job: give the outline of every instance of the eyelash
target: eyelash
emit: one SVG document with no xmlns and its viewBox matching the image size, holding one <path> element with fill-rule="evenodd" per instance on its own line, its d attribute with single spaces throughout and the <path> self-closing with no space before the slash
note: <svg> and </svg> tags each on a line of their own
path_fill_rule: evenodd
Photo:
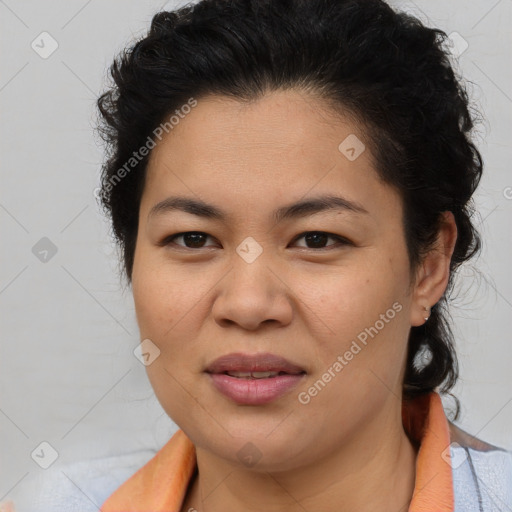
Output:
<svg viewBox="0 0 512 512">
<path fill-rule="evenodd" d="M 174 244 L 173 240 L 184 236 L 190 234 L 211 236 L 206 233 L 197 231 L 189 231 L 187 232 L 183 232 L 168 236 L 161 241 L 158 245 L 161 246 L 168 246 L 173 244 L 183 249 L 188 250 L 196 251 L 204 248 L 205 247 L 193 248 L 178 244 Z M 353 245 L 349 240 L 337 235 L 328 232 L 318 231 L 306 231 L 294 238 L 293 243 L 310 234 L 314 234 L 327 235 L 327 237 L 337 240 L 342 246 Z M 303 249 L 307 249 L 317 251 L 321 251 L 332 250 L 337 244 L 325 247 L 317 248 L 300 247 Z"/>
</svg>

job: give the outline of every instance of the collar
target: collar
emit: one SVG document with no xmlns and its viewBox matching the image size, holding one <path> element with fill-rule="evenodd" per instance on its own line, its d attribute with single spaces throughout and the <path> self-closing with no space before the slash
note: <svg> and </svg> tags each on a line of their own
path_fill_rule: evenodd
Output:
<svg viewBox="0 0 512 512">
<path fill-rule="evenodd" d="M 454 500 L 452 472 L 449 462 L 449 454 L 450 436 L 448 424 L 439 394 L 434 392 L 411 399 L 402 401 L 402 417 L 404 428 L 412 440 L 420 443 L 416 463 L 416 478 L 414 491 L 408 512 L 454 512 Z M 116 490 L 101 507 L 101 512 L 139 512 L 146 511 L 159 512 L 180 511 L 190 481 L 197 467 L 195 446 L 180 428 L 163 447 L 151 459 Z"/>
</svg>

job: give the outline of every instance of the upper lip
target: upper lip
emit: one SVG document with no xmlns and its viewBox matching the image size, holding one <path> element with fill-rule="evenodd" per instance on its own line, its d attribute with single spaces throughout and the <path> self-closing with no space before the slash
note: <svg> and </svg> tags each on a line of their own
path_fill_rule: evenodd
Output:
<svg viewBox="0 0 512 512">
<path fill-rule="evenodd" d="M 216 359 L 204 370 L 208 373 L 243 372 L 284 372 L 290 374 L 298 374 L 305 373 L 304 369 L 292 363 L 283 357 L 268 353 L 251 354 L 237 353 L 232 353 L 220 357 Z"/>
</svg>

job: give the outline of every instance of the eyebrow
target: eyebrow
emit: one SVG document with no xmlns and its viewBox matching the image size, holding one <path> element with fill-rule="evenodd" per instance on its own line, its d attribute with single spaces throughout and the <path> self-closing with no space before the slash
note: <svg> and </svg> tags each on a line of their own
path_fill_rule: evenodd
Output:
<svg viewBox="0 0 512 512">
<path fill-rule="evenodd" d="M 273 212 L 273 218 L 276 223 L 286 219 L 302 218 L 317 213 L 325 211 L 344 211 L 359 214 L 369 214 L 369 212 L 359 203 L 338 196 L 326 195 L 293 203 L 280 208 Z M 181 196 L 174 196 L 167 198 L 153 206 L 148 215 L 148 221 L 152 218 L 173 211 L 181 211 L 204 218 L 216 220 L 225 222 L 229 218 L 228 214 L 218 207 L 200 200 Z"/>
</svg>

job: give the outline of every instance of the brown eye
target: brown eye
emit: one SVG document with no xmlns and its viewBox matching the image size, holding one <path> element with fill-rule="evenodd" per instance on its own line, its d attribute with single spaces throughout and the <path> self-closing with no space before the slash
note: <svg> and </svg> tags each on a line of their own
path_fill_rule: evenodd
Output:
<svg viewBox="0 0 512 512">
<path fill-rule="evenodd" d="M 180 233 L 167 237 L 162 241 L 160 245 L 165 245 L 174 244 L 183 247 L 192 249 L 199 248 L 203 248 L 206 240 L 209 236 L 205 233 L 201 232 L 183 232 L 185 233 Z M 175 243 L 175 239 L 183 238 L 183 244 L 179 243 Z"/>
<path fill-rule="evenodd" d="M 344 238 L 330 233 L 318 231 L 309 231 L 302 234 L 295 238 L 294 243 L 303 238 L 306 245 L 299 246 L 307 249 L 328 250 L 337 247 L 347 245 L 351 245 L 351 242 Z M 208 246 L 205 245 L 207 237 L 214 238 L 203 232 L 196 232 L 192 231 L 179 233 L 167 237 L 158 244 L 161 246 L 173 245 L 189 249 L 200 249 Z M 177 239 L 183 239 L 183 243 L 176 243 Z M 328 244 L 328 240 L 334 240 L 335 243 Z"/>
<path fill-rule="evenodd" d="M 329 233 L 318 231 L 313 231 L 309 232 L 306 232 L 298 236 L 295 240 L 295 242 L 303 238 L 306 244 L 306 248 L 315 249 L 324 249 L 341 244 L 342 245 L 347 245 L 351 243 L 349 241 L 337 235 Z M 335 240 L 337 244 L 326 245 L 329 239 Z"/>
</svg>

